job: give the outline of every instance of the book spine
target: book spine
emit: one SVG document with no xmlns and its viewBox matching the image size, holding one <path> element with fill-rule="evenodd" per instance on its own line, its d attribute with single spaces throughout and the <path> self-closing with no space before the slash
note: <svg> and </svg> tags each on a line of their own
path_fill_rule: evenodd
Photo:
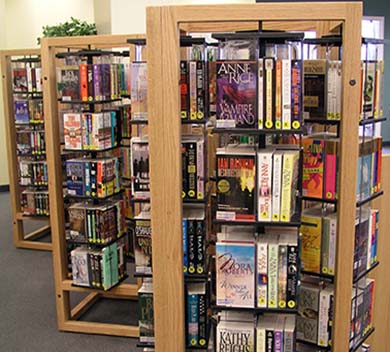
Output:
<svg viewBox="0 0 390 352">
<path fill-rule="evenodd" d="M 262 308 L 267 308 L 267 300 L 268 270 L 267 266 L 268 262 L 268 243 L 258 243 L 257 246 L 257 307 Z"/>
<path fill-rule="evenodd" d="M 259 169 L 258 174 L 258 185 L 259 189 L 258 204 L 258 215 L 260 221 L 271 221 L 272 210 L 272 206 L 271 202 L 272 198 L 272 154 L 268 152 L 263 153 L 259 151 L 258 156 Z"/>
<path fill-rule="evenodd" d="M 272 330 L 266 330 L 266 351 L 269 352 L 274 352 L 274 331 Z"/>
<path fill-rule="evenodd" d="M 329 307 L 330 309 L 330 296 L 328 292 L 323 290 L 320 292 L 319 301 L 319 310 L 318 327 L 318 331 L 317 344 L 320 346 L 324 347 L 328 347 L 329 338 L 328 333 Z"/>
<path fill-rule="evenodd" d="M 367 253 L 365 269 L 369 269 L 371 265 L 372 247 L 372 243 L 373 237 L 375 234 L 375 215 L 374 211 L 371 210 L 370 212 L 368 229 L 367 238 Z"/>
<path fill-rule="evenodd" d="M 282 61 L 280 60 L 276 60 L 275 63 L 275 128 L 277 129 L 281 129 L 282 127 Z"/>
<path fill-rule="evenodd" d="M 285 58 L 282 62 L 282 128 L 287 130 L 291 129 L 291 61 Z"/>
<path fill-rule="evenodd" d="M 257 328 L 256 344 L 257 346 L 256 352 L 266 352 L 266 332 L 264 328 Z"/>
<path fill-rule="evenodd" d="M 88 64 L 87 67 L 87 73 L 88 91 L 88 101 L 93 101 L 94 99 L 94 89 L 93 70 L 93 66 L 92 64 Z"/>
<path fill-rule="evenodd" d="M 97 102 L 98 101 L 102 100 L 102 96 L 101 89 L 102 91 L 101 82 L 101 74 L 100 65 L 98 64 L 93 64 L 93 73 L 94 93 L 94 98 Z"/>
<path fill-rule="evenodd" d="M 281 204 L 281 215 L 280 220 L 283 222 L 289 222 L 291 215 L 291 196 L 292 192 L 291 185 L 292 187 L 293 169 L 293 156 L 290 154 L 284 154 L 283 157 L 282 180 Z"/>
<path fill-rule="evenodd" d="M 180 98 L 181 104 L 181 119 L 186 120 L 188 120 L 189 110 L 189 94 L 188 84 L 189 86 L 188 77 L 188 70 L 187 61 L 181 61 L 180 64 L 180 94 L 181 100 Z"/>
<path fill-rule="evenodd" d="M 287 272 L 288 252 L 287 245 L 279 245 L 278 252 L 278 307 L 282 309 L 287 308 Z"/>
<path fill-rule="evenodd" d="M 327 140 L 325 143 L 325 186 L 324 190 L 325 198 L 333 200 L 336 199 L 336 194 L 337 172 L 337 141 L 331 141 Z"/>
<path fill-rule="evenodd" d="M 188 162 L 187 166 L 188 178 L 188 190 L 187 197 L 192 199 L 196 198 L 197 192 L 197 172 L 196 168 L 197 164 L 196 149 L 196 142 L 190 142 L 188 145 Z"/>
<path fill-rule="evenodd" d="M 33 86 L 32 82 L 33 84 L 32 73 L 32 69 L 31 67 L 27 67 L 26 69 L 27 85 L 27 90 L 28 92 L 32 92 L 33 90 Z"/>
<path fill-rule="evenodd" d="M 275 77 L 275 72 L 274 68 L 275 64 L 275 60 L 272 58 L 264 58 L 264 67 L 265 75 L 264 79 L 265 109 L 265 128 L 270 129 L 274 127 L 274 122 L 273 118 L 274 114 L 275 102 L 274 86 L 275 82 L 274 75 Z"/>
<path fill-rule="evenodd" d="M 283 333 L 280 331 L 274 331 L 274 352 L 283 352 Z"/>
<path fill-rule="evenodd" d="M 378 143 L 377 150 L 378 155 L 377 168 L 377 191 L 379 192 L 381 189 L 381 177 L 382 159 L 382 137 L 378 137 L 380 138 L 377 138 L 377 145 Z"/>
<path fill-rule="evenodd" d="M 36 73 L 35 68 L 29 68 L 31 73 L 31 83 L 32 87 L 31 91 L 36 92 L 37 90 L 36 77 Z M 28 74 L 28 68 L 27 70 L 27 76 Z M 28 86 L 28 81 L 27 84 Z"/>
<path fill-rule="evenodd" d="M 187 298 L 187 320 L 188 318 L 187 325 L 188 330 L 187 341 L 187 346 L 196 346 L 198 343 L 199 334 L 198 327 L 198 296 L 196 295 L 188 295 Z"/>
<path fill-rule="evenodd" d="M 321 243 L 321 272 L 324 274 L 328 274 L 329 270 L 329 249 L 330 227 L 330 219 L 326 217 L 323 218 L 323 219 Z"/>
<path fill-rule="evenodd" d="M 187 226 L 188 244 L 188 273 L 191 274 L 195 274 L 196 270 L 196 250 L 197 252 L 196 245 L 196 234 L 195 221 L 193 220 L 188 219 L 187 222 L 188 228 Z"/>
<path fill-rule="evenodd" d="M 295 309 L 297 305 L 297 301 L 298 295 L 297 297 L 298 277 L 298 247 L 295 245 L 288 245 L 287 248 L 287 291 L 286 293 L 287 307 L 291 309 Z"/>
<path fill-rule="evenodd" d="M 197 99 L 196 97 L 197 105 L 197 119 L 204 119 L 205 115 L 205 105 L 206 107 L 205 100 L 205 63 L 202 61 L 196 61 L 196 83 Z"/>
<path fill-rule="evenodd" d="M 196 61 L 190 61 L 189 64 L 189 92 L 190 106 L 189 104 L 190 110 L 190 120 L 196 120 L 197 118 L 197 113 L 196 109 L 197 105 L 196 95 L 197 97 L 196 90 Z"/>
<path fill-rule="evenodd" d="M 207 314 L 206 295 L 204 294 L 199 294 L 198 297 L 198 321 L 199 325 L 198 329 L 199 333 L 199 345 L 201 346 L 205 346 L 207 342 Z"/>
<path fill-rule="evenodd" d="M 204 228 L 205 224 L 203 220 L 196 220 L 196 250 L 197 248 L 196 254 L 197 258 L 196 263 L 197 263 L 196 270 L 197 274 L 203 274 L 205 271 L 205 230 Z"/>
<path fill-rule="evenodd" d="M 294 332 L 289 330 L 285 330 L 284 333 L 284 352 L 296 352 L 295 343 L 295 336 Z"/>
<path fill-rule="evenodd" d="M 80 64 L 80 92 L 81 100 L 83 101 L 87 101 L 88 99 L 88 87 L 87 68 L 87 64 Z"/>
<path fill-rule="evenodd" d="M 37 67 L 36 69 L 35 67 L 35 73 L 36 91 L 38 92 L 42 92 L 42 73 L 41 68 Z"/>
<path fill-rule="evenodd" d="M 97 173 L 96 177 L 97 191 L 97 195 L 99 198 L 103 198 L 104 197 L 103 192 L 103 161 L 97 161 Z"/>
<path fill-rule="evenodd" d="M 204 188 L 205 171 L 204 162 L 204 139 L 197 141 L 196 146 L 197 144 L 197 154 L 196 158 L 197 164 L 196 170 L 197 188 L 197 199 L 204 199 L 205 195 Z"/>
<path fill-rule="evenodd" d="M 292 109 L 291 118 L 291 125 L 292 129 L 299 129 L 301 126 L 301 121 L 302 99 L 301 100 L 302 92 L 302 62 L 299 60 L 293 60 L 291 64 L 292 68 L 291 69 L 291 105 Z"/>
<path fill-rule="evenodd" d="M 258 63 L 258 126 L 259 130 L 264 128 L 264 112 L 265 114 L 264 107 L 264 60 L 259 58 Z"/>
<path fill-rule="evenodd" d="M 281 191 L 282 169 L 282 154 L 275 153 L 273 157 L 273 170 L 272 179 L 273 177 L 272 184 L 272 221 L 276 221 L 276 222 L 280 221 L 280 215 L 281 195 Z"/>
<path fill-rule="evenodd" d="M 376 262 L 378 258 L 377 257 L 378 240 L 379 228 L 379 211 L 377 210 L 375 210 L 376 215 L 375 222 L 375 229 L 374 242 L 372 248 L 373 254 L 372 252 L 372 257 L 373 259 L 372 264 Z"/>
<path fill-rule="evenodd" d="M 268 255 L 268 276 L 269 280 L 268 285 L 268 308 L 278 308 L 278 244 L 269 244 L 268 249 L 269 250 Z"/>
</svg>

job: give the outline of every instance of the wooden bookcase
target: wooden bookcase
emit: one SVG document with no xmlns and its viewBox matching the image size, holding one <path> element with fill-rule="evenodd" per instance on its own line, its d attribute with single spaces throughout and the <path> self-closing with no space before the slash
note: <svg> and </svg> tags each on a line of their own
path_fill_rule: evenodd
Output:
<svg viewBox="0 0 390 352">
<path fill-rule="evenodd" d="M 257 29 L 260 21 L 264 28 L 298 30 L 314 28 L 324 33 L 337 26 L 342 26 L 343 46 L 343 81 L 342 85 L 343 93 L 342 119 L 340 129 L 340 158 L 337 253 L 337 262 L 335 282 L 335 305 L 333 331 L 333 352 L 349 351 L 355 222 L 355 205 L 357 175 L 353 170 L 357 170 L 359 113 L 360 107 L 356 102 L 360 101 L 360 63 L 362 2 L 335 2 L 321 3 L 300 2 L 294 3 L 265 3 L 242 5 L 216 5 L 151 7 L 147 9 L 147 46 L 153 49 L 153 55 L 148 55 L 148 95 L 151 195 L 151 217 L 152 221 L 154 306 L 155 328 L 155 348 L 157 352 L 181 352 L 185 350 L 184 293 L 182 238 L 181 162 L 180 153 L 181 132 L 179 92 L 179 34 L 181 29 L 187 32 L 210 32 Z"/>
<path fill-rule="evenodd" d="M 10 196 L 14 245 L 18 248 L 45 250 L 50 251 L 52 248 L 52 244 L 48 242 L 41 242 L 37 240 L 50 233 L 50 226 L 48 225 L 49 217 L 45 216 L 25 216 L 22 211 L 20 195 L 21 189 L 19 182 L 19 167 L 16 143 L 16 127 L 14 113 L 14 104 L 12 62 L 13 58 L 19 57 L 36 57 L 40 56 L 40 49 L 21 49 L 19 50 L 5 50 L 0 52 L 1 68 L 3 92 L 6 134 L 7 153 L 9 173 Z M 24 225 L 25 220 L 42 222 L 44 225 L 36 230 L 25 234 Z"/>
<path fill-rule="evenodd" d="M 137 300 L 138 284 L 122 283 L 108 291 L 104 291 L 88 288 L 77 287 L 72 285 L 72 280 L 68 277 L 63 196 L 63 183 L 61 166 L 60 124 L 59 120 L 56 78 L 56 53 L 60 51 L 87 49 L 122 48 L 129 50 L 132 58 L 133 46 L 128 44 L 126 40 L 142 38 L 142 35 L 104 35 L 98 36 L 55 38 L 43 38 L 41 42 L 43 87 L 44 93 L 45 122 L 47 127 L 47 157 L 49 180 L 50 207 L 53 248 L 53 260 L 58 328 L 62 331 L 112 335 L 130 337 L 137 337 L 139 333 L 138 326 L 131 326 L 120 324 L 112 324 L 81 321 L 77 319 L 100 297 Z M 70 302 L 70 292 L 84 292 L 89 294 L 72 310 Z"/>
</svg>

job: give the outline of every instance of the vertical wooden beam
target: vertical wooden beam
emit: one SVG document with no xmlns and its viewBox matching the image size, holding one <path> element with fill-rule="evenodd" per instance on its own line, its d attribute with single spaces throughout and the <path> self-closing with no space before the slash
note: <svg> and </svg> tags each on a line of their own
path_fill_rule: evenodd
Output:
<svg viewBox="0 0 390 352">
<path fill-rule="evenodd" d="M 65 232 L 62 173 L 62 166 L 60 146 L 60 124 L 58 112 L 58 108 L 56 78 L 55 55 L 54 49 L 50 44 L 50 38 L 41 38 L 41 54 L 43 85 L 43 94 L 45 117 L 46 141 L 46 149 L 49 185 L 50 213 L 50 218 L 52 241 L 54 274 L 56 295 L 56 301 L 58 324 L 60 330 L 63 329 L 65 321 L 70 320 L 70 310 L 69 293 L 62 290 L 62 281 L 67 277 L 67 262 Z"/>
<path fill-rule="evenodd" d="M 344 351 L 349 351 L 349 346 L 353 269 L 356 202 L 357 165 L 358 153 L 358 138 L 360 89 L 360 66 L 362 7 L 361 3 L 346 4 L 346 16 L 343 28 L 343 56 L 342 61 L 343 83 L 343 96 L 340 146 L 340 162 L 338 216 L 337 258 L 334 325 L 333 330 L 333 351 L 339 352 Z"/>
<path fill-rule="evenodd" d="M 6 142 L 8 165 L 10 193 L 11 211 L 13 222 L 13 237 L 14 245 L 17 247 L 21 241 L 23 241 L 24 232 L 23 225 L 23 221 L 17 220 L 17 215 L 21 210 L 20 198 L 19 196 L 20 192 L 18 170 L 18 164 L 16 144 L 15 142 L 16 138 L 16 132 L 14 116 L 13 92 L 11 60 L 11 56 L 5 51 L 1 53 L 1 67 L 2 83 L 4 107 L 4 111 L 6 135 Z"/>
<path fill-rule="evenodd" d="M 181 164 L 180 152 L 181 138 L 181 129 L 178 86 L 179 78 L 179 34 L 178 25 L 172 17 L 171 8 L 162 8 L 152 7 L 147 9 L 147 44 L 149 48 L 153 48 L 153 55 L 148 55 L 148 106 L 151 185 L 151 216 L 153 255 L 153 273 L 155 328 L 155 347 L 157 352 L 183 352 L 185 348 L 184 299 L 182 236 Z"/>
</svg>

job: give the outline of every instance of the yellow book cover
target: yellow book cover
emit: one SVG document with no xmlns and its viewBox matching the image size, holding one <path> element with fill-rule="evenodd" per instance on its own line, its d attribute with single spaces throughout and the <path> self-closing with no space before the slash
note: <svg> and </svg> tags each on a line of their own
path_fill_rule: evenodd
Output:
<svg viewBox="0 0 390 352">
<path fill-rule="evenodd" d="M 305 271 L 319 274 L 321 271 L 321 253 L 322 231 L 322 217 L 320 208 L 312 208 L 310 209 L 305 209 L 301 217 L 302 224 L 300 230 L 302 236 L 301 253 L 302 268 Z"/>
<path fill-rule="evenodd" d="M 295 211 L 295 191 L 297 186 L 298 176 L 298 168 L 299 150 L 292 150 L 290 151 L 285 151 L 283 155 L 282 178 L 281 210 L 281 218 L 280 218 L 282 222 L 289 222 L 291 218 Z"/>
</svg>

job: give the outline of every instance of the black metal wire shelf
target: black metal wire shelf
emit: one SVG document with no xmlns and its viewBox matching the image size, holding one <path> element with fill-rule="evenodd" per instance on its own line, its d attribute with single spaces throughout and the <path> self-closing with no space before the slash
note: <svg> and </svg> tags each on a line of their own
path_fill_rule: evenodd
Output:
<svg viewBox="0 0 390 352">
<path fill-rule="evenodd" d="M 314 352 L 323 351 L 331 351 L 331 346 L 323 347 L 325 346 L 319 346 L 315 343 L 306 341 L 299 339 L 297 339 L 296 342 L 304 345 L 311 346 L 317 350 Z"/>
<path fill-rule="evenodd" d="M 354 352 L 358 350 L 365 341 L 374 333 L 375 329 L 376 328 L 372 327 L 353 347 L 348 351 L 353 352 Z"/>
<path fill-rule="evenodd" d="M 88 101 L 80 100 L 65 100 L 61 98 L 59 98 L 58 101 L 64 104 L 88 104 L 93 105 L 102 104 L 106 104 L 121 101 L 122 99 L 123 98 L 119 98 L 100 100 L 86 100 Z"/>
<path fill-rule="evenodd" d="M 274 313 L 277 314 L 297 314 L 299 310 L 295 309 L 291 309 L 269 308 L 246 307 L 235 307 L 216 305 L 212 305 L 211 308 L 216 311 L 221 311 L 225 310 L 230 311 L 240 311 L 251 312 L 254 314 Z"/>
<path fill-rule="evenodd" d="M 315 273 L 307 271 L 302 270 L 301 273 L 301 274 L 314 277 L 325 280 L 325 281 L 332 282 L 333 284 L 334 280 L 334 275 L 325 274 L 321 273 Z"/>
<path fill-rule="evenodd" d="M 255 221 L 245 221 L 241 220 L 237 221 L 217 220 L 213 220 L 213 224 L 220 225 L 239 225 L 266 226 L 287 227 L 299 227 L 301 224 L 301 222 L 299 214 L 294 214 L 291 218 L 289 222 L 283 222 L 277 221 L 273 222 Z"/>
<path fill-rule="evenodd" d="M 123 234 L 109 241 L 104 243 L 100 243 L 88 241 L 87 242 L 83 241 L 74 240 L 70 238 L 67 238 L 67 243 L 78 245 L 84 245 L 97 248 L 103 248 L 111 245 L 126 236 L 126 233 L 123 233 Z"/>
<path fill-rule="evenodd" d="M 301 129 L 264 129 L 242 128 L 214 128 L 212 131 L 217 134 L 233 134 L 243 135 L 241 134 L 248 135 L 260 135 L 275 134 L 280 135 L 289 134 L 287 135 L 294 134 L 302 134 L 305 132 Z"/>
<path fill-rule="evenodd" d="M 378 261 L 376 261 L 366 270 L 355 277 L 354 276 L 353 281 L 354 285 L 356 283 L 367 275 L 377 267 L 379 266 L 380 262 Z"/>
<path fill-rule="evenodd" d="M 120 278 L 118 282 L 114 285 L 108 289 L 106 290 L 103 289 L 103 287 L 97 287 L 87 286 L 79 285 L 72 283 L 71 286 L 75 287 L 79 287 L 92 290 L 103 291 L 109 291 L 118 286 L 129 277 L 128 276 L 126 273 L 122 278 Z"/>
<path fill-rule="evenodd" d="M 356 206 L 359 207 L 379 197 L 383 195 L 384 193 L 384 191 L 380 191 L 373 194 L 369 197 L 363 200 L 361 200 L 356 202 Z"/>
</svg>

